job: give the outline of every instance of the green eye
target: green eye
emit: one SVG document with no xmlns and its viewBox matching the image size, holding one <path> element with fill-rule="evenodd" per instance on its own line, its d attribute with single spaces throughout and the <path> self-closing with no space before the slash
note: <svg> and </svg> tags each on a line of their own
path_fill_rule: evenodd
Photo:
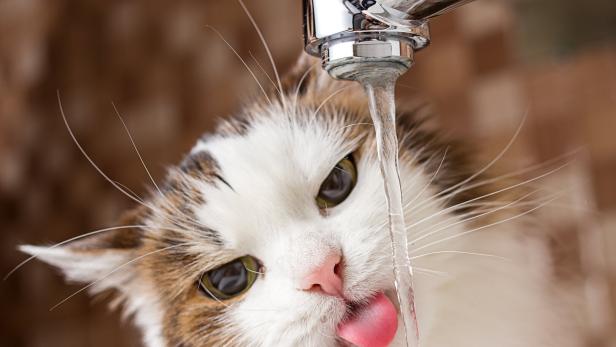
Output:
<svg viewBox="0 0 616 347">
<path fill-rule="evenodd" d="M 320 209 L 324 209 L 338 205 L 347 198 L 355 186 L 357 179 L 357 170 L 355 164 L 350 155 L 349 155 L 336 164 L 336 165 L 321 185 L 316 200 L 317 204 Z"/>
<path fill-rule="evenodd" d="M 199 281 L 199 285 L 202 291 L 209 296 L 215 299 L 224 300 L 230 299 L 246 292 L 253 284 L 256 280 L 259 268 L 259 264 L 256 259 L 250 256 L 244 256 L 205 273 Z"/>
</svg>

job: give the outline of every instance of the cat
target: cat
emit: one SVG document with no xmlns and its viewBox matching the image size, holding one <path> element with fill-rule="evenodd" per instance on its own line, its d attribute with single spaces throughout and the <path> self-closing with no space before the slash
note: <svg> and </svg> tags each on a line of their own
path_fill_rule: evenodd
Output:
<svg viewBox="0 0 616 347">
<path fill-rule="evenodd" d="M 62 270 L 68 281 L 86 283 L 92 295 L 112 289 L 116 294 L 113 304 L 121 306 L 143 333 L 143 344 L 151 347 L 174 346 L 404 346 L 404 330 L 397 310 L 385 198 L 375 148 L 375 141 L 365 96 L 357 84 L 332 80 L 310 58 L 302 57 L 280 86 L 244 107 L 236 116 L 222 121 L 215 132 L 202 136 L 180 165 L 169 169 L 166 179 L 150 196 L 122 218 L 121 228 L 92 233 L 72 242 L 52 247 L 23 245 L 20 249 Z M 539 204 L 529 204 L 524 185 L 491 176 L 489 168 L 473 162 L 464 145 L 443 138 L 419 108 L 399 115 L 400 171 L 410 252 L 415 270 L 415 299 L 421 344 L 425 347 L 464 346 L 472 347 L 555 346 L 580 346 L 579 335 L 565 300 L 550 280 L 550 260 L 540 235 L 528 220 Z"/>
</svg>

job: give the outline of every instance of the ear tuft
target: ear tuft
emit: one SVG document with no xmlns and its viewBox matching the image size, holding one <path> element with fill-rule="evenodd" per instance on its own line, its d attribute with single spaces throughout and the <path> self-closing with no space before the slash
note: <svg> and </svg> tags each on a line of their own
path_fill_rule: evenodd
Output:
<svg viewBox="0 0 616 347">
<path fill-rule="evenodd" d="M 96 251 L 75 249 L 69 246 L 59 247 L 50 247 L 26 245 L 21 245 L 19 250 L 60 269 L 65 275 L 68 280 L 74 282 L 90 282 L 97 281 L 107 276 L 111 277 L 110 273 L 131 259 L 131 252 L 127 250 L 100 250 Z"/>
<path fill-rule="evenodd" d="M 143 224 L 144 213 L 143 209 L 139 208 L 124 215 L 121 219 L 121 226 L 94 231 L 53 246 L 41 246 L 23 245 L 18 247 L 19 250 L 32 256 L 32 258 L 37 258 L 61 270 L 69 281 L 78 282 L 96 282 L 95 291 L 104 289 L 108 287 L 117 287 L 125 281 L 131 272 L 130 266 L 123 266 L 135 256 L 136 250 L 142 246 L 143 230 L 137 226 Z"/>
</svg>

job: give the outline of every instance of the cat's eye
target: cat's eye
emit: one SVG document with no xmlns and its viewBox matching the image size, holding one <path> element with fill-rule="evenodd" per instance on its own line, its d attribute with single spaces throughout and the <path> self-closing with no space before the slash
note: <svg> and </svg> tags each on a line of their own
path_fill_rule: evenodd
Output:
<svg viewBox="0 0 616 347">
<path fill-rule="evenodd" d="M 357 169 L 352 157 L 349 155 L 336 164 L 336 165 L 321 185 L 316 200 L 317 204 L 320 209 L 324 209 L 338 205 L 347 198 L 355 186 L 357 179 Z"/>
<path fill-rule="evenodd" d="M 199 281 L 200 289 L 207 295 L 215 299 L 222 300 L 230 299 L 246 292 L 252 286 L 256 279 L 259 272 L 259 264 L 257 260 L 250 256 L 244 256 L 209 271 L 203 274 Z"/>
</svg>

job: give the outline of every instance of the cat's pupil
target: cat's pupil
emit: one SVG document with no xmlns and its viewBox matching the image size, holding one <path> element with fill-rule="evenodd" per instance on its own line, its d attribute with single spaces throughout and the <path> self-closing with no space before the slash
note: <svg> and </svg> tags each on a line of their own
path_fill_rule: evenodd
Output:
<svg viewBox="0 0 616 347">
<path fill-rule="evenodd" d="M 353 178 L 351 173 L 343 169 L 340 165 L 336 165 L 334 169 L 330 174 L 328 178 L 325 180 L 321 190 L 321 195 L 325 198 L 331 201 L 337 202 L 343 200 L 348 194 L 352 188 L 352 184 Z"/>
<path fill-rule="evenodd" d="M 212 271 L 208 274 L 210 282 L 217 290 L 227 295 L 232 295 L 237 294 L 244 290 L 248 283 L 248 273 L 243 263 L 239 260 L 227 264 L 217 269 Z"/>
<path fill-rule="evenodd" d="M 355 185 L 357 178 L 357 170 L 353 158 L 349 155 L 336 164 L 336 165 L 326 178 L 322 183 L 316 198 L 317 206 L 321 209 L 327 210 L 328 208 L 333 207 L 341 203 L 349 196 Z"/>
</svg>

